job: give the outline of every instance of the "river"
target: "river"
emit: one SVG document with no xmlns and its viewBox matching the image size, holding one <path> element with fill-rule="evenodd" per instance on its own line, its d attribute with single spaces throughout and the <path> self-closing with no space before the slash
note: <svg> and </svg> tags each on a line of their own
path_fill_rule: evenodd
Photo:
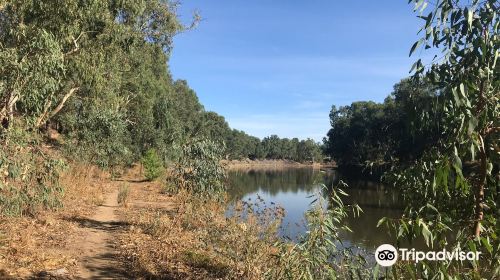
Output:
<svg viewBox="0 0 500 280">
<path fill-rule="evenodd" d="M 358 217 L 349 216 L 345 221 L 352 230 L 352 232 L 345 231 L 340 234 L 344 245 L 359 247 L 369 251 L 385 243 L 395 243 L 395 237 L 388 234 L 386 228 L 377 228 L 378 221 L 383 217 L 399 217 L 402 211 L 400 196 L 396 191 L 377 182 L 362 180 L 345 179 L 337 170 L 322 170 L 310 168 L 289 168 L 275 170 L 236 170 L 230 171 L 228 176 L 229 184 L 229 194 L 233 201 L 240 200 L 254 202 L 260 199 L 267 205 L 278 205 L 284 208 L 285 212 L 280 234 L 295 240 L 306 231 L 304 220 L 304 214 L 311 206 L 311 202 L 319 195 L 326 197 L 330 191 L 322 186 L 330 187 L 335 186 L 341 180 L 350 186 L 344 190 L 350 195 L 344 201 L 351 204 L 356 202 L 364 212 Z"/>
</svg>

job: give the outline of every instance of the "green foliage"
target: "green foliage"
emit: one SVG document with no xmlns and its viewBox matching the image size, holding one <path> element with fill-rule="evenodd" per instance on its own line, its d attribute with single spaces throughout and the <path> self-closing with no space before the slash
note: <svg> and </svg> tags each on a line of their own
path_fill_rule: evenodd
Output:
<svg viewBox="0 0 500 280">
<path fill-rule="evenodd" d="M 182 154 L 179 161 L 175 167 L 173 179 L 178 187 L 203 196 L 214 197 L 220 196 L 225 190 L 225 182 L 226 174 L 224 169 L 221 164 L 222 154 L 224 147 L 210 140 L 199 140 L 186 144 L 182 149 Z"/>
<path fill-rule="evenodd" d="M 291 139 L 285 138 L 280 139 L 277 135 L 273 135 L 264 138 L 258 146 L 256 154 L 258 158 L 277 159 L 283 159 L 292 160 L 300 162 L 312 161 L 313 162 L 321 162 L 323 158 L 322 150 L 320 145 L 311 139 L 302 140 L 300 141 L 296 138 Z"/>
<path fill-rule="evenodd" d="M 319 194 L 314 208 L 311 208 L 306 214 L 308 231 L 297 243 L 293 244 L 286 242 L 280 241 L 277 245 L 279 249 L 279 253 L 276 260 L 277 262 L 267 274 L 267 279 L 302 279 L 306 280 L 327 279 L 367 279 L 371 277 L 371 272 L 367 269 L 365 259 L 352 252 L 350 248 L 344 248 L 340 236 L 341 230 L 351 230 L 344 224 L 343 220 L 350 214 L 358 215 L 361 210 L 357 205 L 345 205 L 342 200 L 341 196 L 348 196 L 345 192 L 340 189 L 334 189 L 331 198 L 328 208 L 323 197 Z"/>
<path fill-rule="evenodd" d="M 357 165 L 372 162 L 382 163 L 387 162 L 405 162 L 420 157 L 425 150 L 434 145 L 441 136 L 439 129 L 441 110 L 437 109 L 440 101 L 438 95 L 439 91 L 432 87 L 429 82 L 424 81 L 420 82 L 406 79 L 395 85 L 392 94 L 385 99 L 384 103 L 366 102 L 355 102 L 350 105 L 337 108 L 333 105 L 330 115 L 331 128 L 325 139 L 326 153 L 334 158 L 339 165 Z"/>
<path fill-rule="evenodd" d="M 383 161 L 386 156 L 385 151 L 389 149 L 380 144 L 384 143 L 386 147 L 388 143 L 384 138 L 380 138 L 383 134 L 382 127 L 386 122 L 382 104 L 377 104 L 373 102 L 356 102 L 349 106 L 341 107 L 337 110 L 333 105 L 330 115 L 330 119 L 332 127 L 328 134 L 329 140 L 328 145 L 329 151 L 338 164 L 345 165 L 363 163 L 369 159 L 376 161 Z"/>
<path fill-rule="evenodd" d="M 146 153 L 141 160 L 141 162 L 145 170 L 145 176 L 147 180 L 152 181 L 157 178 L 162 174 L 164 168 L 160 159 L 158 156 L 157 152 L 153 149 L 149 149 Z"/>
<path fill-rule="evenodd" d="M 2 5 L 0 25 L 0 120 L 5 127 L 15 125 L 14 118 L 20 118 L 32 128 L 51 127 L 70 137 L 67 145 L 70 155 L 76 154 L 81 158 L 104 167 L 128 164 L 137 160 L 150 147 L 155 147 L 164 161 L 173 156 L 170 152 L 175 144 L 173 139 L 181 139 L 180 132 L 184 121 L 175 111 L 185 109 L 191 119 L 197 119 L 196 113 L 189 111 L 193 108 L 183 105 L 183 93 L 191 90 L 173 83 L 165 65 L 173 36 L 186 28 L 177 21 L 176 4 L 168 1 L 149 0 L 131 3 L 103 0 L 84 2 L 79 1 L 49 2 L 15 0 Z M 194 95 L 194 107 L 201 106 Z"/>
<path fill-rule="evenodd" d="M 181 147 L 196 137 L 210 139 L 228 148 L 222 152 L 231 159 L 252 158 L 297 158 L 295 154 L 279 155 L 260 146 L 260 140 L 237 130 L 231 130 L 223 117 L 213 112 L 206 112 L 194 92 L 184 80 L 173 81 L 166 65 L 171 46 L 173 36 L 179 32 L 193 27 L 199 18 L 195 15 L 192 26 L 183 26 L 177 18 L 177 2 L 150 0 L 136 2 L 101 0 L 86 2 L 71 0 L 60 3 L 16 0 L 7 2 L 0 7 L 0 108 L 0 121 L 6 128 L 15 125 L 18 118 L 28 125 L 27 129 L 55 129 L 65 137 L 64 146 L 69 156 L 75 155 L 84 160 L 112 170 L 117 166 L 129 165 L 142 157 L 148 149 L 154 148 L 164 164 L 177 161 L 181 154 Z M 308 155 L 306 160 L 312 160 L 312 156 Z"/>
<path fill-rule="evenodd" d="M 439 88 L 439 102 L 434 103 L 440 113 L 439 124 L 441 136 L 433 148 L 425 151 L 422 156 L 407 165 L 400 165 L 388 176 L 394 184 L 402 188 L 407 206 L 403 218 L 394 221 L 386 219 L 382 222 L 396 232 L 399 239 L 414 239 L 422 236 L 429 246 L 441 248 L 445 246 L 481 253 L 480 261 L 476 262 L 425 262 L 393 268 L 394 275 L 403 274 L 415 278 L 429 279 L 438 276 L 442 279 L 497 279 L 500 271 L 498 219 L 498 191 L 499 177 L 498 173 L 499 121 L 499 66 L 497 62 L 500 44 L 498 11 L 500 7 L 498 1 L 449 1 L 439 0 L 427 15 L 422 14 L 426 8 L 423 1 L 412 1 L 425 23 L 423 27 L 424 35 L 411 49 L 410 54 L 422 46 L 439 49 L 444 55 L 424 65 L 420 58 L 413 66 L 415 80 L 426 79 Z M 428 109 L 409 120 L 427 123 L 435 121 L 427 117 L 434 113 Z M 420 130 L 416 126 L 413 131 Z"/>
<path fill-rule="evenodd" d="M 257 155 L 257 151 L 258 147 L 261 142 L 257 137 L 249 136 L 245 132 L 233 129 L 226 138 L 227 150 L 228 154 L 231 159 L 240 159 L 249 158 L 253 159 L 258 158 L 263 158 L 265 155 Z"/>
<path fill-rule="evenodd" d="M 308 140 L 304 140 L 300 141 L 296 147 L 294 147 L 294 142 L 288 142 L 291 144 L 291 148 L 291 153 L 296 150 L 297 156 L 297 161 L 302 162 L 308 161 L 317 162 L 321 162 L 323 158 L 323 157 L 320 145 L 315 142 L 311 139 L 306 139 Z M 290 150 L 286 149 L 284 150 L 286 151 L 290 151 Z M 290 146 L 289 144 L 288 147 Z"/>
<path fill-rule="evenodd" d="M 37 139 L 28 133 L 20 129 L 14 129 L 3 135 L 9 141 L 2 141 L 2 147 L 0 151 L 0 172 L 1 176 L 0 189 L 0 215 L 14 216 L 35 215 L 41 210 L 48 209 L 54 209 L 62 206 L 61 197 L 63 193 L 63 188 L 58 183 L 59 174 L 65 166 L 63 161 L 53 158 L 38 147 Z"/>
<path fill-rule="evenodd" d="M 133 159 L 130 148 L 130 135 L 126 125 L 120 116 L 110 110 L 100 110 L 94 108 L 79 117 L 72 125 L 72 129 L 68 134 L 68 139 L 64 146 L 68 156 L 74 155 L 78 156 L 81 160 L 96 164 L 102 168 L 110 168 L 114 166 L 130 164 Z"/>
</svg>

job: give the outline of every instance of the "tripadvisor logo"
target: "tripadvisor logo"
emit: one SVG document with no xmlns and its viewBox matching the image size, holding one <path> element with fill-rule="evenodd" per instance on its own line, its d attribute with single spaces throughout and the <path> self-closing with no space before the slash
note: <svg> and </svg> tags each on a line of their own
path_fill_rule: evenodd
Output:
<svg viewBox="0 0 500 280">
<path fill-rule="evenodd" d="M 453 261 L 451 260 L 462 261 L 466 260 L 473 261 L 478 261 L 480 256 L 481 252 L 467 252 L 456 249 L 452 251 L 448 251 L 444 249 L 440 251 L 430 251 L 426 252 L 422 251 L 417 251 L 414 249 L 399 248 L 399 253 L 398 255 L 398 250 L 393 246 L 389 244 L 383 244 L 378 247 L 375 252 L 375 259 L 378 264 L 385 267 L 391 266 L 395 264 L 400 254 L 401 260 L 406 261 L 413 261 L 417 263 L 424 260 L 433 261 Z"/>
<path fill-rule="evenodd" d="M 376 250 L 375 255 L 376 262 L 380 265 L 386 267 L 394 265 L 396 262 L 398 257 L 398 253 L 396 249 L 396 248 L 389 244 L 384 244 L 379 246 Z"/>
</svg>

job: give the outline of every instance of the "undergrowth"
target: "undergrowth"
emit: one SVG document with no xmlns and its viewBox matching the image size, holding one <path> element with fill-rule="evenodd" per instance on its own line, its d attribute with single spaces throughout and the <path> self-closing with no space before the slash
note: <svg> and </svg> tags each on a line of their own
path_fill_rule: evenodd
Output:
<svg viewBox="0 0 500 280">
<path fill-rule="evenodd" d="M 0 214 L 0 279 L 36 279 L 31 276 L 43 271 L 59 269 L 63 267 L 73 272 L 76 267 L 76 261 L 82 253 L 78 250 L 68 250 L 73 245 L 75 235 L 82 233 L 75 225 L 75 221 L 92 214 L 96 205 L 102 204 L 104 191 L 110 187 L 109 174 L 96 167 L 80 163 L 69 162 L 66 170 L 61 173 L 60 182 L 64 187 L 64 193 L 57 197 L 65 207 L 54 212 L 49 209 L 37 212 L 35 216 L 8 217 Z"/>
<path fill-rule="evenodd" d="M 54 209 L 62 206 L 61 198 L 63 193 L 63 189 L 59 182 L 60 172 L 64 169 L 65 164 L 62 160 L 55 158 L 40 146 L 39 140 L 37 135 L 20 129 L 12 129 L 8 131 L 3 131 L 2 139 L 0 139 L 1 150 L 0 151 L 0 215 L 11 216 L 35 215 L 42 210 L 47 209 Z"/>
<path fill-rule="evenodd" d="M 169 211 L 153 209 L 129 212 L 127 218 L 133 229 L 126 237 L 124 254 L 126 258 L 130 260 L 131 269 L 137 277 L 152 278 L 197 279 L 260 279 L 269 268 L 273 254 L 278 251 L 273 245 L 277 240 L 277 231 L 282 217 L 280 209 L 276 208 L 271 218 L 264 221 L 250 212 L 244 213 L 240 212 L 230 217 L 225 216 L 226 204 L 217 199 L 208 200 L 182 190 L 174 197 L 176 208 Z M 238 207 L 243 211 L 248 211 L 243 207 Z M 243 222 L 242 216 L 246 217 Z"/>
<path fill-rule="evenodd" d="M 313 207 L 306 212 L 306 219 L 308 231 L 295 243 L 286 242 L 281 240 L 276 244 L 279 250 L 270 269 L 265 275 L 267 279 L 291 279 L 304 280 L 327 279 L 371 279 L 371 273 L 363 256 L 354 252 L 350 247 L 346 247 L 340 236 L 341 231 L 352 231 L 345 224 L 344 220 L 350 214 L 358 216 L 362 209 L 355 205 L 345 205 L 342 198 L 348 195 L 340 188 L 334 188 L 330 197 L 326 200 L 321 194 L 317 194 Z"/>
</svg>

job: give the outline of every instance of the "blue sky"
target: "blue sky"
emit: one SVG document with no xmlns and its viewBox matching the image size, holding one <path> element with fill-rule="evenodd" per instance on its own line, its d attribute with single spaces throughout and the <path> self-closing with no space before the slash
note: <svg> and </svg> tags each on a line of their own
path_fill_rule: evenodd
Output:
<svg viewBox="0 0 500 280">
<path fill-rule="evenodd" d="M 408 56 L 410 47 L 418 38 L 417 33 L 421 23 L 406 0 L 346 1 L 246 0 L 191 1 L 183 0 L 179 10 L 182 21 L 189 21 L 193 11 L 198 10 L 203 20 L 196 29 L 179 35 L 174 39 L 174 47 L 170 60 L 170 69 L 175 79 L 185 79 L 197 93 L 206 110 L 214 111 L 224 116 L 231 127 L 261 138 L 273 134 L 283 137 L 313 138 L 319 142 L 329 129 L 329 112 L 332 105 L 347 105 L 354 101 L 369 100 L 380 102 L 391 92 L 394 84 L 408 75 L 408 71 L 416 58 Z"/>
</svg>

